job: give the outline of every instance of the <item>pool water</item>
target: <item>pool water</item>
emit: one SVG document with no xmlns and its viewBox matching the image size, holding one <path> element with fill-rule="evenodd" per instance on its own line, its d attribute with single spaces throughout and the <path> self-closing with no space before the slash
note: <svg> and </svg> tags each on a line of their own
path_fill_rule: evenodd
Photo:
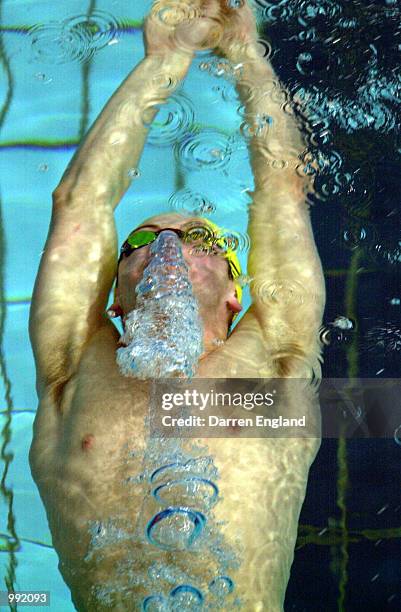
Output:
<svg viewBox="0 0 401 612">
<path fill-rule="evenodd" d="M 316 189 L 310 200 L 315 239 L 324 269 L 327 293 L 322 339 L 325 345 L 323 376 L 327 378 L 400 378 L 401 345 L 401 190 L 400 183 L 401 9 L 395 0 L 358 1 L 302 0 L 275 2 L 255 0 L 263 43 L 280 79 L 307 104 L 309 122 L 306 132 Z M 141 24 L 151 1 L 70 2 L 66 3 L 0 0 L 1 26 L 0 116 L 1 188 L 1 324 L 2 446 L 1 525 L 0 532 L 2 589 L 51 591 L 51 611 L 72 612 L 70 594 L 58 571 L 45 512 L 29 471 L 28 454 L 37 402 L 33 359 L 27 333 L 31 294 L 50 221 L 51 195 L 80 140 L 117 86 L 143 56 Z M 311 470 L 307 494 L 300 519 L 298 542 L 284 609 L 289 611 L 401 609 L 399 546 L 401 506 L 399 501 L 401 442 L 396 438 L 363 440 L 325 439 Z M 115 213 L 120 242 L 141 219 L 170 209 L 205 214 L 229 232 L 245 270 L 248 241 L 245 231 L 252 177 L 234 86 L 208 53 L 199 53 L 184 84 L 158 115 L 138 168 L 131 169 L 132 184 Z M 245 287 L 244 310 L 250 304 L 249 290 Z"/>
</svg>

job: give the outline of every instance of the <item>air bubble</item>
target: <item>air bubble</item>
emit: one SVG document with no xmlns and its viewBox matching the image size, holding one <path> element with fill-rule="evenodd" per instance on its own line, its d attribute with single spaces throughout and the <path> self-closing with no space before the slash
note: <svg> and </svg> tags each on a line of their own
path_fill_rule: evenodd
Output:
<svg viewBox="0 0 401 612">
<path fill-rule="evenodd" d="M 269 41 L 268 41 L 264 39 L 258 39 L 257 44 L 257 49 L 259 56 L 265 60 L 267 60 L 271 58 L 272 54 L 272 46 Z"/>
<path fill-rule="evenodd" d="M 201 508 L 203 512 L 207 510 L 218 501 L 218 496 L 219 492 L 218 488 L 212 481 L 196 476 L 188 476 L 184 478 L 169 481 L 156 487 L 152 493 L 156 500 L 171 507 L 178 502 L 185 506 L 191 506 L 196 499 L 197 508 Z"/>
<path fill-rule="evenodd" d="M 142 608 L 143 612 L 168 612 L 168 603 L 166 599 L 161 595 L 152 595 L 145 598 L 142 604 Z"/>
<path fill-rule="evenodd" d="M 239 283 L 241 287 L 249 286 L 253 279 L 251 276 L 243 274 L 240 275 L 240 276 L 235 279 L 237 283 Z"/>
<path fill-rule="evenodd" d="M 201 591 L 192 585 L 187 584 L 183 585 L 180 585 L 171 590 L 170 597 L 173 612 L 180 612 L 183 610 L 190 612 L 197 612 L 201 610 L 202 604 L 204 599 Z"/>
<path fill-rule="evenodd" d="M 283 305 L 302 305 L 305 300 L 305 289 L 301 284 L 295 281 L 272 282 L 266 281 L 258 282 L 254 281 L 253 286 L 253 292 L 256 298 L 264 303 L 270 304 L 275 303 Z"/>
<path fill-rule="evenodd" d="M 182 139 L 192 129 L 194 121 L 194 111 L 192 101 L 182 92 L 171 94 L 168 103 L 161 105 L 157 115 L 152 124 L 148 136 L 148 143 L 161 146 L 169 146 Z M 153 101 L 147 108 L 142 117 L 143 124 L 147 127 L 146 113 L 157 105 L 157 101 Z"/>
<path fill-rule="evenodd" d="M 274 159 L 270 162 L 270 166 L 276 169 L 277 169 L 281 170 L 286 168 L 288 166 L 288 162 L 286 160 L 278 159 Z"/>
<path fill-rule="evenodd" d="M 133 180 L 139 178 L 140 174 L 140 170 L 137 168 L 132 168 L 128 170 L 128 174 L 129 178 Z"/>
<path fill-rule="evenodd" d="M 312 57 L 311 53 L 307 52 L 302 52 L 298 57 L 298 59 L 296 65 L 297 70 L 303 75 L 308 75 L 312 73 L 313 72 Z"/>
<path fill-rule="evenodd" d="M 271 117 L 266 114 L 254 114 L 250 116 L 247 116 L 247 120 L 241 124 L 240 129 L 241 134 L 245 139 L 248 142 L 255 138 L 266 138 L 269 127 L 271 125 L 272 121 Z"/>
<path fill-rule="evenodd" d="M 354 324 L 351 320 L 344 316 L 338 316 L 334 321 L 332 325 L 340 329 L 345 330 L 349 330 L 354 329 Z"/>
<path fill-rule="evenodd" d="M 46 84 L 52 82 L 52 77 L 49 77 L 45 74 L 41 72 L 39 72 L 35 74 L 35 77 L 36 79 L 41 81 Z"/>
<path fill-rule="evenodd" d="M 354 323 L 345 317 L 337 317 L 333 323 L 330 323 L 321 327 L 319 334 L 320 340 L 325 346 L 336 346 L 350 342 L 352 338 L 352 333 L 354 330 Z"/>
<path fill-rule="evenodd" d="M 206 517 L 200 512 L 184 507 L 169 507 L 155 515 L 149 522 L 146 528 L 146 532 L 149 542 L 154 545 L 165 550 L 181 550 L 190 549 L 202 534 L 206 521 Z"/>
<path fill-rule="evenodd" d="M 221 170 L 226 167 L 230 160 L 231 156 L 231 150 L 229 138 L 216 131 L 205 129 L 198 133 L 189 135 L 187 138 L 183 138 L 180 143 L 177 143 L 174 150 L 177 161 L 182 163 L 183 166 L 189 170 L 197 170 L 206 169 Z"/>
<path fill-rule="evenodd" d="M 234 583 L 230 577 L 226 576 L 218 576 L 212 580 L 209 584 L 209 590 L 215 595 L 219 597 L 224 597 L 230 594 L 234 589 Z"/>
<path fill-rule="evenodd" d="M 195 192 L 188 188 L 185 188 L 174 193 L 169 200 L 169 206 L 172 211 L 193 216 L 200 216 L 214 213 L 216 209 L 216 205 L 203 194 L 198 192 Z"/>
</svg>

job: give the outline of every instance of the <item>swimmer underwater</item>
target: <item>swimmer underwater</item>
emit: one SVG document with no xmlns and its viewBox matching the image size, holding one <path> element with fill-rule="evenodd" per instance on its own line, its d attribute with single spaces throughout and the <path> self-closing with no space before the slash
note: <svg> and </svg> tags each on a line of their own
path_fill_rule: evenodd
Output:
<svg viewBox="0 0 401 612">
<path fill-rule="evenodd" d="M 129 448 L 139 456 L 145 445 L 145 420 L 149 404 L 150 381 L 123 375 L 116 361 L 116 352 L 124 343 L 111 318 L 120 316 L 124 325 L 137 306 L 136 288 L 152 258 L 152 246 L 168 234 L 180 243 L 201 324 L 203 345 L 194 376 L 201 378 L 310 378 L 320 376 L 321 350 L 319 334 L 325 302 L 323 272 L 313 237 L 306 195 L 313 187 L 299 166 L 304 146 L 294 115 L 282 110 L 283 95 L 270 96 L 272 80 L 278 82 L 271 65 L 258 53 L 256 21 L 248 3 L 234 10 L 226 0 L 157 1 L 144 24 L 145 56 L 112 96 L 81 143 L 54 192 L 51 224 L 34 289 L 30 318 L 30 336 L 35 358 L 39 402 L 29 457 L 32 474 L 44 503 L 61 574 L 71 591 L 72 601 L 78 611 L 141 610 L 142 587 L 126 573 L 126 592 L 116 593 L 111 606 L 94 595 L 94 586 L 108 584 L 126 555 L 125 544 L 88 557 L 88 522 L 105 522 L 116 514 L 134 525 L 140 511 L 144 492 L 123 484 L 140 465 L 126 461 Z M 249 145 L 255 186 L 249 211 L 248 232 L 251 244 L 248 260 L 252 304 L 230 334 L 228 329 L 241 308 L 238 260 L 211 236 L 216 229 L 203 219 L 167 213 L 144 220 L 122 247 L 114 300 L 107 317 L 107 303 L 117 272 L 118 250 L 113 212 L 131 183 L 129 170 L 138 167 L 150 124 L 157 112 L 156 105 L 166 101 L 186 76 L 197 49 L 207 48 L 239 68 L 236 86 L 249 123 L 266 114 L 272 119 L 270 128 L 256 129 Z M 229 544 L 242 550 L 240 568 L 232 573 L 236 593 L 244 603 L 240 610 L 274 612 L 282 610 L 294 552 L 299 515 L 304 500 L 309 469 L 321 444 L 317 438 L 211 438 L 204 441 L 220 473 L 219 486 L 222 498 L 213 510 L 217 521 L 226 521 L 223 532 Z M 209 236 L 201 253 L 187 237 L 194 226 Z M 297 396 L 298 415 L 316 416 L 316 405 Z M 130 543 L 131 550 L 147 569 L 147 547 Z M 278 168 L 269 163 L 269 158 L 287 161 Z M 171 18 L 160 21 L 158 15 L 163 7 Z"/>
</svg>

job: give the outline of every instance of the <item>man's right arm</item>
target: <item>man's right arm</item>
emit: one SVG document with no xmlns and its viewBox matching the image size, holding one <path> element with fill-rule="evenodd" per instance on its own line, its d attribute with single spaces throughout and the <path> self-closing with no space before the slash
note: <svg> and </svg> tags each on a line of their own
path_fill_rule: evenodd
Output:
<svg viewBox="0 0 401 612">
<path fill-rule="evenodd" d="M 85 345 L 97 330 L 110 323 L 104 315 L 109 293 L 115 276 L 117 256 L 117 239 L 113 215 L 113 211 L 130 184 L 129 169 L 137 166 L 147 135 L 147 129 L 158 109 L 155 105 L 166 100 L 187 72 L 193 55 L 171 51 L 164 54 L 147 56 L 131 73 L 108 102 L 74 156 L 54 193 L 51 223 L 33 292 L 29 326 L 37 373 L 37 391 L 40 398 L 49 391 L 56 400 L 65 384 L 76 371 Z"/>
<path fill-rule="evenodd" d="M 158 106 L 166 101 L 186 74 L 192 60 L 192 55 L 172 51 L 165 55 L 145 57 L 115 92 L 91 128 L 66 170 L 54 194 L 57 202 L 76 207 L 82 202 L 88 208 L 89 200 L 115 209 L 131 183 L 130 170 L 136 169 L 147 137 L 148 128 L 158 111 Z"/>
</svg>

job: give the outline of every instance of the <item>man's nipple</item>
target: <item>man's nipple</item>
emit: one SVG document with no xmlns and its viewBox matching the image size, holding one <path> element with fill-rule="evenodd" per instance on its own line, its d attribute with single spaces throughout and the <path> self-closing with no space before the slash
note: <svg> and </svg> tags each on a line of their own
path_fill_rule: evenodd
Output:
<svg viewBox="0 0 401 612">
<path fill-rule="evenodd" d="M 93 447 L 94 441 L 95 438 L 93 434 L 86 434 L 82 440 L 81 445 L 82 450 L 85 451 L 89 450 Z"/>
</svg>

